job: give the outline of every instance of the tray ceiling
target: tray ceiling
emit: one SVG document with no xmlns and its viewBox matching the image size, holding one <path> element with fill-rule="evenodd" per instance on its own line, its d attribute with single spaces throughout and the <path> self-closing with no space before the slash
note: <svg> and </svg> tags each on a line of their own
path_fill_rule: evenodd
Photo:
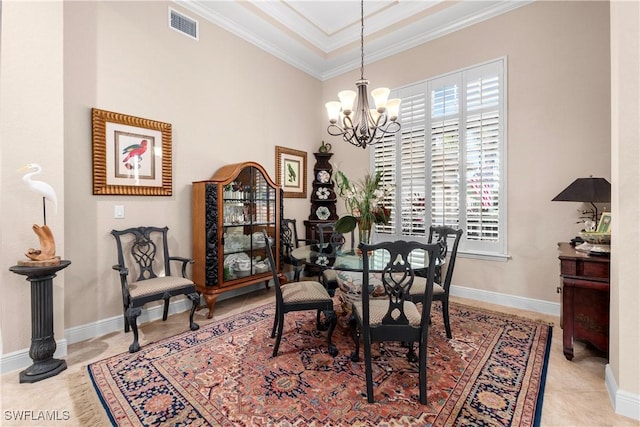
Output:
<svg viewBox="0 0 640 427">
<path fill-rule="evenodd" d="M 320 80 L 325 80 L 360 67 L 360 2 L 351 0 L 330 0 L 326 1 L 304 0 L 244 0 L 240 1 L 174 0 L 176 4 L 212 22 Z M 364 4 L 365 64 L 370 63 L 530 3 L 533 0 L 513 1 L 367 0 Z"/>
</svg>

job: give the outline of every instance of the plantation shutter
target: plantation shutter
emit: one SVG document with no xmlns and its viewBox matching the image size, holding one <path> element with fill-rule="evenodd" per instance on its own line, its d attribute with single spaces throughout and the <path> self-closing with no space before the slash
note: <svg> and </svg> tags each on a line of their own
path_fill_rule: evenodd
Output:
<svg viewBox="0 0 640 427">
<path fill-rule="evenodd" d="M 392 189 L 390 193 L 384 200 L 384 206 L 391 211 L 389 224 L 383 225 L 379 224 L 375 226 L 376 233 L 396 235 L 396 229 L 395 223 L 398 216 L 396 212 L 395 194 L 396 176 L 396 140 L 395 135 L 386 135 L 380 143 L 374 145 L 374 171 L 382 171 L 381 184 L 387 185 Z"/>
<path fill-rule="evenodd" d="M 506 168 L 505 113 L 506 85 L 504 79 L 505 59 L 492 62 L 418 83 L 393 91 L 391 95 L 402 99 L 400 115 L 401 130 L 395 135 L 374 146 L 372 152 L 372 166 L 377 170 L 383 170 L 385 183 L 392 183 L 394 191 L 385 206 L 391 208 L 391 224 L 375 228 L 381 240 L 403 239 L 408 240 L 426 240 L 429 225 L 445 225 L 464 230 L 459 251 L 494 256 L 506 255 L 506 203 L 505 172 Z"/>
<path fill-rule="evenodd" d="M 378 234 L 386 235 L 382 240 L 422 237 L 428 229 L 425 224 L 426 166 L 427 162 L 425 156 L 425 119 L 426 111 L 425 84 L 421 83 L 393 91 L 389 97 L 400 97 L 402 101 L 399 114 L 399 120 L 402 125 L 400 132 L 373 146 L 374 170 L 384 170 L 384 181 L 390 183 L 393 190 L 385 206 L 391 208 L 391 220 L 389 225 L 383 226 L 379 225 L 375 228 Z"/>
<path fill-rule="evenodd" d="M 399 166 L 400 179 L 399 194 L 401 210 L 401 236 L 406 237 L 425 236 L 426 167 L 425 148 L 425 124 L 426 104 L 423 89 L 418 93 L 404 97 L 401 106 L 401 120 L 406 121 L 407 125 L 401 128 Z"/>
<path fill-rule="evenodd" d="M 503 135 L 503 71 L 495 62 L 466 71 L 464 75 L 465 83 L 465 152 L 466 202 L 465 207 L 467 248 L 491 252 L 504 250 L 502 233 L 506 230 L 503 225 L 504 210 L 501 198 L 502 191 Z"/>
<path fill-rule="evenodd" d="M 460 201 L 461 185 L 460 174 L 461 154 L 460 150 L 461 140 L 460 124 L 461 106 L 461 76 L 457 74 L 452 76 L 440 78 L 429 83 L 431 106 L 431 133 L 430 144 L 431 162 L 430 166 L 431 182 L 431 223 L 435 225 L 447 225 L 458 229 L 460 218 Z"/>
</svg>

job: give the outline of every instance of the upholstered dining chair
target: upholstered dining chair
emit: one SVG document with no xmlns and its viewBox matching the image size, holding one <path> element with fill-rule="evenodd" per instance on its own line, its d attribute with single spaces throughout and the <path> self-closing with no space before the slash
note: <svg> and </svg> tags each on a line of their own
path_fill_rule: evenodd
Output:
<svg viewBox="0 0 640 427">
<path fill-rule="evenodd" d="M 416 242 L 396 241 L 368 245 L 360 243 L 359 247 L 362 251 L 363 265 L 361 300 L 352 302 L 352 318 L 350 323 L 355 343 L 355 350 L 351 357 L 352 361 L 359 361 L 360 336 L 363 338 L 367 395 L 369 403 L 374 403 L 371 342 L 394 341 L 408 343 L 409 350 L 407 356 L 410 362 L 418 361 L 419 371 L 419 397 L 421 404 L 427 404 L 427 380 L 426 376 L 427 356 L 427 347 L 431 302 L 436 261 L 440 250 L 440 244 L 427 244 Z M 409 299 L 409 293 L 416 278 L 410 259 L 412 253 L 424 253 L 429 262 L 426 272 L 427 285 L 425 289 L 421 309 Z M 377 255 L 373 251 L 386 251 L 389 260 L 382 270 L 380 277 L 381 284 L 371 286 L 383 289 L 370 289 L 370 260 Z M 415 355 L 414 342 L 418 343 L 418 356 Z M 370 293 L 380 295 L 382 290 L 382 297 L 371 298 Z"/>
<path fill-rule="evenodd" d="M 264 231 L 265 242 L 269 242 L 266 253 L 273 276 L 274 285 L 276 292 L 276 311 L 271 336 L 276 338 L 272 355 L 273 357 L 277 356 L 283 332 L 285 314 L 289 312 L 316 310 L 316 326 L 318 330 L 327 330 L 328 350 L 329 354 L 335 357 L 338 353 L 337 347 L 332 342 L 332 337 L 337 321 L 332 298 L 321 283 L 314 281 L 298 281 L 282 283 L 281 277 L 275 269 L 275 265 L 271 242 Z M 320 320 L 324 313 L 324 322 Z"/>
<path fill-rule="evenodd" d="M 299 239 L 297 229 L 296 219 L 282 219 L 281 224 L 281 250 L 283 257 L 284 263 L 291 265 L 294 269 L 294 280 L 298 282 L 303 267 L 302 263 L 294 257 L 292 255 L 293 250 L 300 247 L 302 245 L 310 245 L 318 242 L 314 240 Z"/>
<path fill-rule="evenodd" d="M 170 298 L 179 295 L 186 295 L 192 303 L 189 319 L 189 324 L 192 331 L 199 329 L 199 325 L 192 320 L 199 303 L 199 298 L 194 282 L 186 277 L 186 268 L 193 260 L 181 257 L 170 256 L 167 239 L 168 227 L 162 227 L 143 226 L 121 230 L 111 230 L 116 241 L 118 264 L 111 267 L 119 273 L 123 301 L 124 321 L 124 329 L 126 333 L 132 328 L 134 336 L 133 341 L 129 348 L 129 352 L 133 353 L 140 350 L 137 321 L 144 305 L 153 301 L 164 300 L 163 321 L 167 320 Z M 181 276 L 171 274 L 171 261 L 181 262 Z"/>
<path fill-rule="evenodd" d="M 433 301 L 440 301 L 442 307 L 443 319 L 447 338 L 451 340 L 452 336 L 449 314 L 449 295 L 452 277 L 454 272 L 459 244 L 464 230 L 445 226 L 431 226 L 428 243 L 437 242 L 442 243 L 442 251 L 439 258 L 444 262 L 448 258 L 444 277 L 442 277 L 442 266 L 437 267 L 435 279 L 433 287 Z M 426 282 L 426 278 L 416 280 L 410 294 L 411 300 L 415 302 L 421 302 L 425 296 L 424 289 Z M 417 275 L 423 275 L 420 271 Z M 453 238 L 453 242 L 448 242 Z"/>
<path fill-rule="evenodd" d="M 316 224 L 317 232 L 320 240 L 319 244 L 323 252 L 326 252 L 327 256 L 334 256 L 338 250 L 344 247 L 346 240 L 344 234 L 335 231 L 336 222 L 331 222 L 327 223 L 320 223 Z M 321 281 L 332 296 L 338 286 L 337 275 L 337 271 L 333 269 L 323 269 L 320 274 Z M 351 233 L 350 248 L 354 248 L 355 237 L 353 231 Z"/>
</svg>

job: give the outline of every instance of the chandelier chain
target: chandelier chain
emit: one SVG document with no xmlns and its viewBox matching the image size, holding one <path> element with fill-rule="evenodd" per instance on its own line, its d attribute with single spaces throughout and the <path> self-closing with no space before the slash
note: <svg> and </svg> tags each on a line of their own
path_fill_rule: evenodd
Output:
<svg viewBox="0 0 640 427">
<path fill-rule="evenodd" d="M 361 41 L 361 69 L 360 67 L 361 75 L 361 80 L 365 79 L 364 78 L 364 0 L 361 0 L 361 33 L 360 37 Z"/>
</svg>

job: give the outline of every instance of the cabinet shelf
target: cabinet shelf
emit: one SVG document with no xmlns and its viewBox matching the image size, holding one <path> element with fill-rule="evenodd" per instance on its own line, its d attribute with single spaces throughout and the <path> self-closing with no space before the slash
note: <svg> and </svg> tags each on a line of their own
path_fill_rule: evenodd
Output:
<svg viewBox="0 0 640 427">
<path fill-rule="evenodd" d="M 223 227 L 228 228 L 237 227 L 256 226 L 254 227 L 267 226 L 275 226 L 276 222 L 243 222 L 241 223 L 225 223 L 224 222 Z"/>
</svg>

